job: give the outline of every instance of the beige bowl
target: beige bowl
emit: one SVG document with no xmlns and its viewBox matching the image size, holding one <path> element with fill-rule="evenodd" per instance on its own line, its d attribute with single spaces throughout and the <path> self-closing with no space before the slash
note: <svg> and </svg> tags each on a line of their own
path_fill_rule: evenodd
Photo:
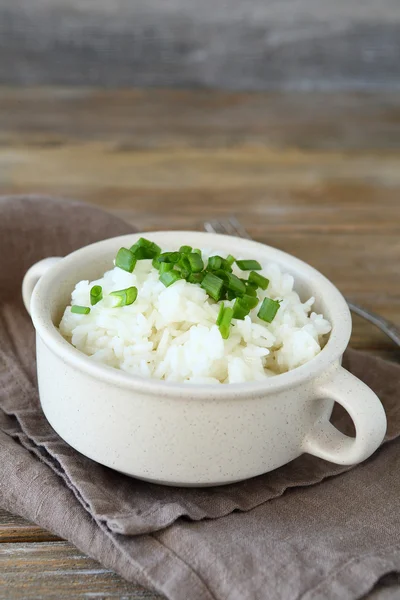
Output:
<svg viewBox="0 0 400 600">
<path fill-rule="evenodd" d="M 319 355 L 305 365 L 262 382 L 222 385 L 188 385 L 141 378 L 97 363 L 73 347 L 62 337 L 57 328 L 76 282 L 85 279 L 94 280 L 110 269 L 115 254 L 121 246 L 130 247 L 141 235 L 137 234 L 106 240 L 83 248 L 64 258 L 50 258 L 34 265 L 26 274 L 23 285 L 23 296 L 37 332 L 37 362 L 40 397 L 44 413 L 54 429 L 66 442 L 91 459 L 131 476 L 167 485 L 202 486 L 225 484 L 245 479 L 276 469 L 306 452 L 338 464 L 353 464 L 363 461 L 379 447 L 386 430 L 385 412 L 377 396 L 363 383 L 341 367 L 341 359 L 351 334 L 351 316 L 345 300 L 333 284 L 309 265 L 281 251 L 252 241 L 207 233 L 174 231 L 145 234 L 148 238 L 165 247 L 178 247 L 189 242 L 196 247 L 211 247 L 225 254 L 232 253 L 278 263 L 282 269 L 295 277 L 295 288 L 302 297 L 316 296 L 316 309 L 333 323 L 329 341 Z M 329 420 L 335 400 L 345 408 L 355 423 L 356 438 L 346 437 L 330 424 Z"/>
</svg>

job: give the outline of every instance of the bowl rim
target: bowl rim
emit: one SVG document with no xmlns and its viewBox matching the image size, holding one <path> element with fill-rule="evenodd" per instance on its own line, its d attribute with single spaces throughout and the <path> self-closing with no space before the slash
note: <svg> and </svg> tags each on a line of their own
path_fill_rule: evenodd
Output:
<svg viewBox="0 0 400 600">
<path fill-rule="evenodd" d="M 352 324 L 350 310 L 343 296 L 332 282 L 316 269 L 307 263 L 281 250 L 256 241 L 224 235 L 197 231 L 169 231 L 139 232 L 106 239 L 83 247 L 69 254 L 52 267 L 41 277 L 32 294 L 31 307 L 31 317 L 37 333 L 44 344 L 67 364 L 96 379 L 118 387 L 162 397 L 188 398 L 206 400 L 251 397 L 260 397 L 288 389 L 316 378 L 339 362 L 350 339 Z M 132 244 L 141 236 L 159 242 L 181 245 L 182 238 L 188 239 L 198 238 L 209 242 L 202 245 L 195 243 L 197 247 L 213 247 L 217 250 L 231 242 L 235 253 L 238 254 L 238 246 L 245 254 L 258 251 L 266 255 L 264 260 L 270 260 L 283 266 L 290 265 L 289 269 L 302 272 L 310 282 L 318 282 L 318 288 L 329 310 L 332 327 L 327 343 L 318 355 L 303 365 L 285 373 L 274 376 L 263 381 L 228 384 L 195 384 L 171 382 L 134 375 L 95 361 L 77 349 L 63 337 L 53 322 L 50 313 L 50 303 L 47 291 L 57 280 L 64 271 L 69 271 L 77 261 L 101 248 L 103 252 L 108 248 L 111 257 L 115 257 L 115 248 Z"/>
</svg>

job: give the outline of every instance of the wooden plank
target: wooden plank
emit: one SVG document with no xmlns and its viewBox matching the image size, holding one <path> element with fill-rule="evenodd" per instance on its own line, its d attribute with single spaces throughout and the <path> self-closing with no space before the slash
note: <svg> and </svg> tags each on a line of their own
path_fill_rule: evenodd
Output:
<svg viewBox="0 0 400 600">
<path fill-rule="evenodd" d="M 161 596 L 144 589 L 136 584 L 127 582 L 113 572 L 104 568 L 95 561 L 87 557 L 67 542 L 45 542 L 38 544 L 26 544 L 20 543 L 0 544 L 0 600 L 24 600 L 28 598 L 34 598 L 39 600 L 73 598 L 119 598 L 123 600 L 161 600 Z"/>
<path fill-rule="evenodd" d="M 11 514 L 0 508 L 0 544 L 5 543 L 32 542 L 46 542 L 59 540 L 60 538 L 45 530 L 35 525 L 28 522 L 22 518 Z"/>
<path fill-rule="evenodd" d="M 204 0 L 200 2 L 149 0 L 114 0 L 111 10 L 109 1 L 53 0 L 2 0 L 0 7 L 0 81 L 22 84 L 51 83 L 74 85 L 125 86 L 181 86 L 241 89 L 311 89 L 334 90 L 385 89 L 399 86 L 400 26 L 400 9 L 397 0 L 381 0 L 378 8 L 374 0 L 337 0 L 333 2 L 319 2 L 315 0 L 291 0 L 287 2 L 266 2 L 262 0 L 231 0 L 228 5 L 224 0 Z"/>
<path fill-rule="evenodd" d="M 352 94 L 338 93 L 331 95 L 320 93 L 236 93 L 181 90 L 105 90 L 93 88 L 32 87 L 24 88 L 0 87 L 0 143 L 11 145 L 18 142 L 31 146 L 58 146 L 68 142 L 110 140 L 113 151 L 173 148 L 230 148 L 245 147 L 296 148 L 302 150 L 372 151 L 400 148 L 400 94 L 390 91 L 383 94 Z"/>
</svg>

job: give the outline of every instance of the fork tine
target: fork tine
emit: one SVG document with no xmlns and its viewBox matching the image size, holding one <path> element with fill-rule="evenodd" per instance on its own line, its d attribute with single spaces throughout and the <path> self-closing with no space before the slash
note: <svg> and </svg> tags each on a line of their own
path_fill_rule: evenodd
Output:
<svg viewBox="0 0 400 600">
<path fill-rule="evenodd" d="M 231 217 L 228 219 L 220 219 L 222 220 L 214 219 L 204 223 L 204 227 L 207 232 L 216 233 L 251 239 L 251 237 L 245 229 L 235 217 Z"/>
<path fill-rule="evenodd" d="M 236 236 L 244 238 L 251 240 L 252 239 L 250 235 L 245 228 L 239 221 L 236 217 L 232 216 L 228 219 L 234 231 Z"/>
</svg>

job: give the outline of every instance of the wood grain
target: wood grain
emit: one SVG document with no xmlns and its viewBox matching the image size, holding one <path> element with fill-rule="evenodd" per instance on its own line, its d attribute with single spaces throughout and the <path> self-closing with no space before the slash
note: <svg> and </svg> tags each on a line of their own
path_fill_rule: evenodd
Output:
<svg viewBox="0 0 400 600">
<path fill-rule="evenodd" d="M 44 542 L 36 544 L 24 543 L 0 544 L 0 600 L 23 600 L 30 598 L 45 600 L 53 599 L 58 600 L 68 599 L 98 598 L 105 599 L 114 598 L 138 600 L 142 599 L 153 600 L 162 600 L 160 596 L 132 583 L 127 582 L 111 571 L 104 568 L 95 561 L 87 557 L 67 542 Z"/>
<path fill-rule="evenodd" d="M 142 90 L 105 90 L 48 87 L 23 89 L 0 87 L 0 193 L 42 193 L 83 199 L 119 215 L 141 230 L 167 229 L 201 229 L 205 220 L 236 215 L 255 238 L 296 255 L 320 269 L 349 297 L 400 324 L 400 94 L 342 94 L 243 93 Z M 126 582 L 40 528 L 0 510 L 0 600 L 67 598 L 157 598 L 146 591 Z M 381 332 L 355 316 L 352 345 L 392 360 L 400 360 L 399 352 Z"/>
<path fill-rule="evenodd" d="M 105 0 L 3 0 L 0 5 L 0 82 L 26 85 L 53 84 L 113 86 L 183 86 L 239 89 L 342 90 L 392 89 L 399 86 L 400 30 L 400 9 L 397 0 L 380 0 L 379 5 L 372 0 L 338 0 L 332 2 L 313 0 L 287 0 L 283 2 L 266 2 L 262 0 L 205 0 L 201 2 L 182 0 L 115 0 L 111 3 Z"/>
<path fill-rule="evenodd" d="M 59 538 L 51 533 L 44 530 L 36 525 L 28 523 L 26 520 L 20 517 L 12 515 L 0 508 L 0 544 L 7 543 L 30 542 L 46 542 L 59 540 Z"/>
</svg>

